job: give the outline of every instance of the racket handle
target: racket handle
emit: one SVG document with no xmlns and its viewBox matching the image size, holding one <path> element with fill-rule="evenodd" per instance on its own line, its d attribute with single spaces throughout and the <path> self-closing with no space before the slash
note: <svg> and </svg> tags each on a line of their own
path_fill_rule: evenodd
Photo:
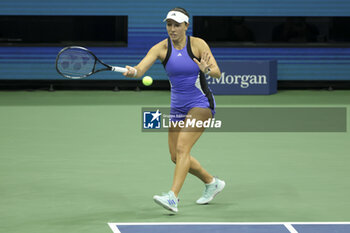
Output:
<svg viewBox="0 0 350 233">
<path fill-rule="evenodd" d="M 127 72 L 127 68 L 125 68 L 115 66 L 110 67 L 112 68 L 112 71 L 117 72 L 123 73 Z"/>
</svg>

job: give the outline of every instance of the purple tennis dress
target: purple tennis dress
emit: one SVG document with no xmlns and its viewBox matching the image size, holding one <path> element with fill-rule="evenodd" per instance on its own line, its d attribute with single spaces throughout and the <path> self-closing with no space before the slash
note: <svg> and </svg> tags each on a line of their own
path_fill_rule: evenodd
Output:
<svg viewBox="0 0 350 233">
<path fill-rule="evenodd" d="M 172 121 L 179 121 L 184 119 L 189 110 L 195 107 L 210 108 L 214 117 L 215 112 L 215 101 L 211 91 L 208 87 L 204 74 L 200 70 L 197 64 L 193 60 L 195 57 L 192 52 L 190 44 L 190 38 L 188 35 L 186 45 L 181 51 L 174 48 L 170 38 L 168 38 L 168 49 L 166 57 L 163 63 L 163 65 L 168 75 L 171 86 L 171 108 L 170 113 Z"/>
</svg>

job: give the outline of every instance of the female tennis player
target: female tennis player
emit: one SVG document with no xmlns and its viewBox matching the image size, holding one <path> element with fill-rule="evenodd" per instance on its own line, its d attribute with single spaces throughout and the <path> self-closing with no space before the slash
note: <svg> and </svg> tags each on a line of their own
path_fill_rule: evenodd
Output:
<svg viewBox="0 0 350 233">
<path fill-rule="evenodd" d="M 215 101 L 211 92 L 206 83 L 205 76 L 210 74 L 211 77 L 220 78 L 221 74 L 220 70 L 213 56 L 209 47 L 205 41 L 197 37 L 186 36 L 186 32 L 189 26 L 189 15 L 185 9 L 177 7 L 168 12 L 165 22 L 169 38 L 162 41 L 152 47 L 147 54 L 136 67 L 125 66 L 129 70 L 123 74 L 128 77 L 142 77 L 145 73 L 154 63 L 158 59 L 161 61 L 169 77 L 171 85 L 171 106 L 170 115 L 173 116 L 170 121 L 188 121 L 193 119 L 203 121 L 213 117 L 215 113 Z M 176 164 L 175 171 L 171 188 L 169 192 L 162 195 L 155 195 L 153 198 L 156 203 L 173 212 L 178 212 L 178 195 L 188 173 L 189 172 L 199 178 L 205 185 L 205 189 L 202 196 L 197 200 L 196 204 L 207 204 L 224 188 L 225 182 L 213 176 L 206 171 L 195 158 L 190 155 L 191 149 L 204 131 L 204 127 L 189 127 L 181 128 L 177 126 L 169 128 L 168 137 L 168 143 L 172 161 Z"/>
</svg>

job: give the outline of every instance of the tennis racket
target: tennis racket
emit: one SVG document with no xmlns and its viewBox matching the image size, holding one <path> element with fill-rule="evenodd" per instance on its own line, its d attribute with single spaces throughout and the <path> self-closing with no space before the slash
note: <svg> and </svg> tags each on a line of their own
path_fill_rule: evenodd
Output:
<svg viewBox="0 0 350 233">
<path fill-rule="evenodd" d="M 58 54 L 56 60 L 56 69 L 59 74 L 67 78 L 74 79 L 81 79 L 89 76 L 95 73 L 102 71 L 111 71 L 123 73 L 127 71 L 127 69 L 122 67 L 114 66 L 106 64 L 96 57 L 92 52 L 87 49 L 83 47 L 77 46 L 70 46 L 62 49 Z"/>
</svg>

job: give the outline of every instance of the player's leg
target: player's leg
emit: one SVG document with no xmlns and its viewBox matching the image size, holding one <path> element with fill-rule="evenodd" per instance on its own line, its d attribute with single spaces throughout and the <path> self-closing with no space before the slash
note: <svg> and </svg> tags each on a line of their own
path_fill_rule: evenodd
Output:
<svg viewBox="0 0 350 233">
<path fill-rule="evenodd" d="M 174 143 L 176 139 L 174 152 L 170 147 L 171 154 L 176 156 L 173 160 L 176 164 L 172 188 L 169 192 L 161 196 L 157 195 L 153 197 L 154 201 L 170 211 L 177 212 L 178 196 L 188 172 L 190 171 L 191 165 L 191 160 L 190 151 L 205 129 L 202 127 L 200 128 L 184 128 L 179 131 L 175 129 L 173 133 L 170 137 L 170 142 Z M 206 188 L 201 198 L 197 200 L 197 204 L 205 204 L 212 200 L 218 192 L 222 190 L 225 184 L 224 182 L 215 178 L 212 183 L 206 184 Z M 203 108 L 194 108 L 189 111 L 186 121 L 194 119 L 204 121 L 212 117 L 211 110 Z M 198 175 L 202 173 L 204 169 L 201 171 L 200 165 L 197 160 L 192 159 L 193 163 L 194 173 Z M 213 177 L 209 174 L 203 176 L 203 182 L 207 183 Z"/>
<path fill-rule="evenodd" d="M 195 158 L 190 155 L 190 166 L 189 173 L 197 177 L 205 183 L 209 183 L 213 180 L 213 176 L 208 173 Z M 176 147 L 178 139 L 180 129 L 177 125 L 176 127 L 169 128 L 168 137 L 169 151 L 171 156 L 171 160 L 176 164 Z"/>
<path fill-rule="evenodd" d="M 191 165 L 191 159 L 190 152 L 193 146 L 202 134 L 204 130 L 204 127 L 187 127 L 189 128 L 184 128 L 180 130 L 178 135 L 177 140 L 175 151 L 176 166 L 173 180 L 173 184 L 171 189 L 174 193 L 177 196 L 180 191 L 185 179 L 188 172 L 189 172 Z M 212 114 L 210 109 L 206 108 L 193 108 L 188 112 L 185 122 L 193 119 L 197 120 L 204 121 L 211 118 Z M 200 169 L 199 163 L 193 165 L 193 169 Z M 208 182 L 209 177 L 211 180 L 211 175 L 208 176 L 204 182 Z"/>
<path fill-rule="evenodd" d="M 191 150 L 196 141 L 197 141 L 203 132 L 205 128 L 186 128 L 181 130 L 178 136 L 176 146 L 176 165 L 173 183 L 173 185 L 171 189 L 177 197 L 186 177 L 188 170 L 188 157 L 191 158 L 190 153 Z M 205 189 L 202 195 L 196 202 L 198 204 L 206 204 L 213 200 L 216 195 L 223 190 L 225 186 L 225 182 L 217 178 L 213 178 L 209 173 L 207 179 L 202 179 L 205 184 Z M 212 117 L 211 110 L 204 108 L 193 108 L 188 112 L 186 120 L 190 120 L 194 119 L 204 121 Z M 192 172 L 195 171 L 199 172 L 199 175 L 204 170 L 197 160 L 198 167 L 191 164 L 189 166 L 193 168 Z"/>
</svg>

